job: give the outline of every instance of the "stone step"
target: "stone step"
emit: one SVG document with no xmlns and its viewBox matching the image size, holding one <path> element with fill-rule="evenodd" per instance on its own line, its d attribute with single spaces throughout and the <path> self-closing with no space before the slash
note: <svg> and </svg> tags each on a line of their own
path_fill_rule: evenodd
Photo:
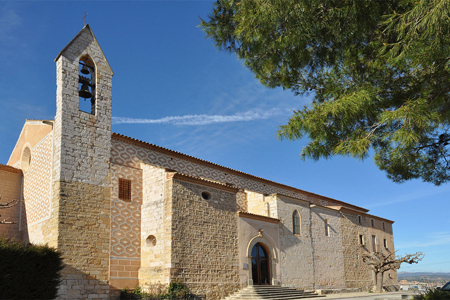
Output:
<svg viewBox="0 0 450 300">
<path fill-rule="evenodd" d="M 294 292 L 289 292 L 287 293 L 282 291 L 262 292 L 252 292 L 248 291 L 244 293 L 240 293 L 241 296 L 271 296 L 275 297 L 277 296 L 281 297 L 286 296 L 299 296 L 312 295 L 316 295 L 318 294 L 314 293 Z"/>
<path fill-rule="evenodd" d="M 276 286 L 266 285 L 268 286 L 249 286 L 225 298 L 225 300 L 249 300 L 253 299 L 274 300 L 295 300 L 308 298 L 319 297 L 325 297 L 313 292 L 306 292 L 302 290 L 298 290 L 286 287 Z"/>
</svg>

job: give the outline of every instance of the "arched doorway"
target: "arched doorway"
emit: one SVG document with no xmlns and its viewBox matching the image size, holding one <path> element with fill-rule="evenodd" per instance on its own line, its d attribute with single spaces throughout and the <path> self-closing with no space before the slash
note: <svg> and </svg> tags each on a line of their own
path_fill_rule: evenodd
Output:
<svg viewBox="0 0 450 300">
<path fill-rule="evenodd" d="M 271 281 L 270 280 L 269 268 L 270 258 L 266 250 L 261 243 L 256 243 L 252 249 L 251 253 L 252 273 L 253 285 L 269 285 Z"/>
</svg>

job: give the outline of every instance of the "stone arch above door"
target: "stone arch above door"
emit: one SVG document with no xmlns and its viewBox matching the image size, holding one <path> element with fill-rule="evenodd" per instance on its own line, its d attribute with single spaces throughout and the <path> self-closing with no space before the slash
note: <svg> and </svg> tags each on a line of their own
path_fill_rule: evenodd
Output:
<svg viewBox="0 0 450 300">
<path fill-rule="evenodd" d="M 270 285 L 278 285 L 279 283 L 276 268 L 278 261 L 277 249 L 273 245 L 273 243 L 263 236 L 261 231 L 257 236 L 253 237 L 249 242 L 247 248 L 248 270 L 248 285 L 254 285 L 254 282 L 252 272 L 252 251 L 254 247 L 259 243 L 266 251 L 269 257 L 269 267 Z"/>
</svg>

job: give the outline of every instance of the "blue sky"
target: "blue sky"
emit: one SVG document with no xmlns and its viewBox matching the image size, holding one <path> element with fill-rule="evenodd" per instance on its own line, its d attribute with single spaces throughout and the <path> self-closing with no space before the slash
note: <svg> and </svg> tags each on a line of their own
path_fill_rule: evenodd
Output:
<svg viewBox="0 0 450 300">
<path fill-rule="evenodd" d="M 394 226 L 395 246 L 399 254 L 423 251 L 427 257 L 417 265 L 403 265 L 400 271 L 450 272 L 450 229 L 449 206 L 450 183 L 438 187 L 416 180 L 401 184 L 394 184 L 374 165 L 371 158 L 363 161 L 340 157 L 317 162 L 301 160 L 299 154 L 306 141 L 277 141 L 276 132 L 278 126 L 286 123 L 293 110 L 300 108 L 309 103 L 308 99 L 294 96 L 291 92 L 263 87 L 235 56 L 217 50 L 198 27 L 201 17 L 205 18 L 213 6 L 211 1 L 0 1 L 0 163 L 6 164 L 26 119 L 54 119 L 56 106 L 56 68 L 54 60 L 61 49 L 82 29 L 84 12 L 88 13 L 87 20 L 95 34 L 115 74 L 113 78 L 113 131 L 248 173 L 370 209 L 370 213 L 395 221 Z"/>
</svg>

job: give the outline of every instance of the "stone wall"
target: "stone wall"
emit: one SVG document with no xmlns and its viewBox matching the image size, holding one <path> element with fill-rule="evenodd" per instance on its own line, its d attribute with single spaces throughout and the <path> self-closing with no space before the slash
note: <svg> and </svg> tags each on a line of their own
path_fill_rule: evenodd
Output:
<svg viewBox="0 0 450 300">
<path fill-rule="evenodd" d="M 264 216 L 269 216 L 270 212 L 269 211 L 270 208 L 268 203 L 265 202 L 265 198 L 263 194 L 246 190 L 247 199 L 248 205 L 248 212 L 254 214 L 256 214 Z"/>
<path fill-rule="evenodd" d="M 270 218 L 243 213 L 239 213 L 238 225 L 239 235 L 238 239 L 239 245 L 239 259 L 240 269 L 241 289 L 252 283 L 248 281 L 252 278 L 252 273 L 251 252 L 254 245 L 259 242 L 265 245 L 270 256 L 269 272 L 272 284 L 279 285 L 280 283 L 280 260 L 279 227 L 279 221 L 275 219 L 267 220 Z"/>
<path fill-rule="evenodd" d="M 16 200 L 20 200 L 17 204 L 10 208 L 0 209 L 0 221 L 5 220 L 9 222 L 15 222 L 15 224 L 0 224 L 0 236 L 4 235 L 8 238 L 20 239 L 19 229 L 20 221 L 20 211 L 21 205 L 20 201 L 22 198 L 22 171 L 9 166 L 1 165 L 0 163 L 0 204 L 4 204 Z"/>
<path fill-rule="evenodd" d="M 71 299 L 100 299 L 109 297 L 109 279 L 110 231 L 111 221 L 110 217 L 111 191 L 110 163 L 111 143 L 111 81 L 113 73 L 89 26 L 87 24 L 60 53 L 55 60 L 57 67 L 57 107 L 53 130 L 53 171 L 52 175 L 54 215 L 58 228 L 53 234 L 57 236 L 57 247 L 62 253 L 67 266 L 63 271 L 63 280 L 60 285 L 60 298 Z M 93 76 L 95 83 L 95 104 L 93 115 L 79 110 L 78 81 L 80 59 L 96 68 Z"/>
<path fill-rule="evenodd" d="M 169 277 L 165 273 L 165 265 L 164 254 L 170 251 L 170 246 L 165 243 L 171 239 L 165 235 L 164 225 L 165 215 L 164 207 L 165 193 L 165 171 L 166 170 L 142 163 L 143 181 L 143 197 L 141 227 L 141 264 L 139 272 L 139 283 L 143 286 L 160 283 L 169 284 Z"/>
<path fill-rule="evenodd" d="M 395 252 L 395 248 L 394 244 L 393 235 L 392 221 L 387 220 L 371 215 L 367 215 L 368 224 L 367 222 L 368 236 L 369 239 L 367 245 L 371 252 L 374 248 L 373 241 L 373 237 L 375 237 L 375 249 L 380 252 L 388 253 L 391 252 L 391 253 Z M 386 286 L 398 285 L 397 278 L 397 270 L 391 270 L 384 273 L 383 285 Z M 386 240 L 386 244 L 385 246 L 384 240 Z M 372 219 L 373 221 L 373 227 L 372 224 Z"/>
<path fill-rule="evenodd" d="M 369 221 L 365 215 L 354 212 L 341 211 L 342 218 L 341 219 L 341 230 L 343 250 L 345 274 L 345 282 L 347 288 L 359 288 L 364 291 L 366 291 L 372 287 L 372 276 L 368 266 L 362 261 L 362 254 L 366 252 L 368 249 L 367 241 L 369 241 L 369 236 L 367 228 Z M 361 244 L 360 235 L 362 235 L 364 244 Z"/>
<path fill-rule="evenodd" d="M 311 208 L 311 225 L 314 259 L 314 269 L 315 289 L 334 288 L 345 288 L 343 248 L 342 244 L 340 222 L 341 220 L 339 211 L 317 206 Z M 326 232 L 326 220 L 328 224 L 328 236 Z"/>
<path fill-rule="evenodd" d="M 209 299 L 221 299 L 233 292 L 237 291 L 240 285 L 239 266 L 236 191 L 223 190 L 203 185 L 198 182 L 187 182 L 179 179 L 172 179 L 171 213 L 171 244 L 172 248 L 171 275 L 171 280 L 181 280 L 195 294 L 204 294 Z M 211 196 L 209 200 L 202 198 L 202 191 L 209 192 Z"/>
<path fill-rule="evenodd" d="M 273 197 L 277 203 L 277 216 L 281 221 L 279 225 L 280 247 L 280 256 L 281 282 L 282 286 L 286 286 L 294 288 L 312 289 L 314 285 L 314 273 L 313 256 L 310 229 L 310 211 L 308 202 L 275 195 Z M 292 215 L 295 210 L 300 214 L 301 234 L 293 234 L 293 222 Z"/>
</svg>

